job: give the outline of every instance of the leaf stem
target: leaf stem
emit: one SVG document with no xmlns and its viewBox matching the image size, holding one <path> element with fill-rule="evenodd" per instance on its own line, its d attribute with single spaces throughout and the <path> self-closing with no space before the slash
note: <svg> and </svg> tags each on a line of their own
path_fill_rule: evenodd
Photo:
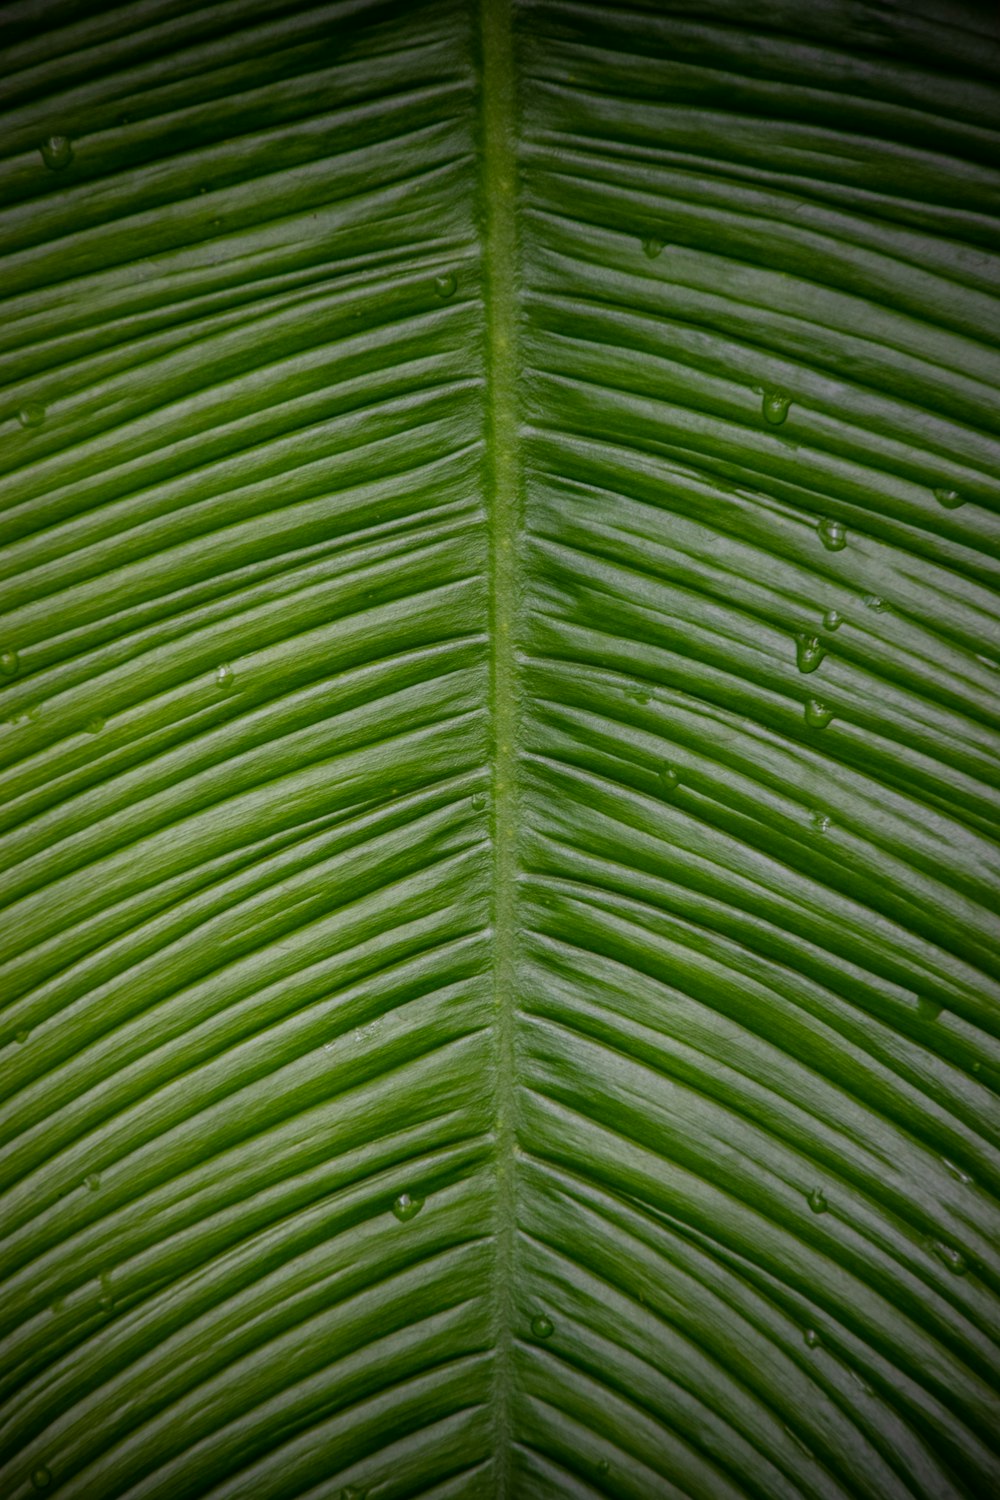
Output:
<svg viewBox="0 0 1000 1500">
<path fill-rule="evenodd" d="M 510 1468 L 512 1416 L 516 1219 L 515 1024 L 518 925 L 516 905 L 518 854 L 518 662 L 516 642 L 516 603 L 519 592 L 519 541 L 521 529 L 521 478 L 517 392 L 516 89 L 510 0 L 480 0 L 482 119 L 480 192 L 485 234 L 484 265 L 486 329 L 486 467 L 490 561 L 491 710 L 493 783 L 491 829 L 493 857 L 493 1005 L 495 1045 L 495 1156 L 497 1183 L 494 1324 L 495 1352 L 494 1423 L 496 1494 L 499 1500 L 512 1492 Z"/>
</svg>

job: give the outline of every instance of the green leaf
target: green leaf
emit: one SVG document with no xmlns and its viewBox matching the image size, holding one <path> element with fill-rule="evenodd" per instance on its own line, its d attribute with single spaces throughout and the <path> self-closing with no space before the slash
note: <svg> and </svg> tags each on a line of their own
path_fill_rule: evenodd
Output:
<svg viewBox="0 0 1000 1500">
<path fill-rule="evenodd" d="M 0 926 L 0 1494 L 88 1500 L 612 1496 L 648 1500 L 981 1500 L 1000 1491 L 1000 982 L 997 913 L 1000 410 L 1000 28 L 986 0 L 622 3 L 575 0 L 334 0 L 324 3 L 16 0 L 2 12 L 0 172 L 0 808 L 3 922 Z"/>
</svg>

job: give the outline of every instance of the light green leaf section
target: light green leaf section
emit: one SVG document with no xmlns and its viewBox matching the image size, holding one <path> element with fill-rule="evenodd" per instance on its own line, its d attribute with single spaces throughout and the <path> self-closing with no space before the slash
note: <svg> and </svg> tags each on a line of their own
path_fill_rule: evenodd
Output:
<svg viewBox="0 0 1000 1500">
<path fill-rule="evenodd" d="M 139 1500 L 521 1500 L 986 1500 L 1000 1491 L 1000 955 L 997 909 L 1000 760 L 1000 25 L 979 0 L 631 4 L 349 0 L 314 6 L 150 0 L 127 6 L 18 0 L 0 13 L 0 851 L 0 1496 Z"/>
</svg>

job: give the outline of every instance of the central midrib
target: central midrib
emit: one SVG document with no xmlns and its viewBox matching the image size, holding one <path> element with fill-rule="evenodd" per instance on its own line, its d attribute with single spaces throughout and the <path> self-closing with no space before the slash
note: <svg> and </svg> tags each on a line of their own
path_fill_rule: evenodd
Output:
<svg viewBox="0 0 1000 1500">
<path fill-rule="evenodd" d="M 480 190 L 485 229 L 483 264 L 485 289 L 486 389 L 485 474 L 489 545 L 491 674 L 490 687 L 492 778 L 491 817 L 492 865 L 492 997 L 495 1044 L 495 1157 L 497 1192 L 495 1239 L 493 1332 L 495 1341 L 494 1452 L 497 1497 L 510 1493 L 512 1366 L 514 1303 L 512 1292 L 515 1242 L 515 1024 L 517 916 L 516 887 L 518 800 L 516 779 L 518 711 L 515 602 L 517 594 L 520 523 L 520 474 L 516 393 L 516 143 L 515 84 L 510 0 L 480 0 Z"/>
</svg>

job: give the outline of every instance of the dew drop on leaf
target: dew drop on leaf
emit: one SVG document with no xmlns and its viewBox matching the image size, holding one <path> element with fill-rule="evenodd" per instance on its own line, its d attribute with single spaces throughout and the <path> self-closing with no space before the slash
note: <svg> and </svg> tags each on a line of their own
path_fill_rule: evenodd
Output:
<svg viewBox="0 0 1000 1500">
<path fill-rule="evenodd" d="M 873 594 L 864 595 L 864 603 L 866 607 L 876 612 L 881 613 L 886 612 L 889 608 L 887 602 L 880 596 Z"/>
<path fill-rule="evenodd" d="M 661 253 L 664 247 L 663 243 L 660 239 L 653 237 L 649 237 L 642 240 L 642 248 L 645 255 L 650 259 L 656 259 Z"/>
<path fill-rule="evenodd" d="M 65 168 L 73 159 L 73 149 L 69 138 L 63 135 L 53 134 L 44 142 L 40 148 L 41 155 L 45 166 L 51 170 L 59 170 Z"/>
<path fill-rule="evenodd" d="M 457 290 L 457 277 L 452 271 L 436 276 L 434 285 L 437 294 L 443 301 L 451 298 Z"/>
<path fill-rule="evenodd" d="M 820 1214 L 826 1212 L 828 1208 L 828 1204 L 825 1194 L 822 1189 L 817 1187 L 811 1190 L 807 1197 L 808 1205 L 811 1211 L 816 1214 Z"/>
<path fill-rule="evenodd" d="M 659 776 L 660 783 L 664 790 L 669 792 L 675 790 L 679 783 L 679 776 L 677 770 L 672 766 L 668 764 L 663 767 L 660 771 Z"/>
<path fill-rule="evenodd" d="M 411 1195 L 407 1192 L 403 1192 L 394 1200 L 392 1211 L 396 1218 L 401 1222 L 406 1222 L 414 1218 L 421 1210 L 424 1202 L 422 1198 Z"/>
<path fill-rule="evenodd" d="M 39 1465 L 33 1472 L 31 1478 L 32 1485 L 38 1490 L 43 1490 L 49 1487 L 51 1483 L 51 1471 L 44 1465 Z"/>
<path fill-rule="evenodd" d="M 93 715 L 86 723 L 84 727 L 88 734 L 95 735 L 101 732 L 105 726 L 105 719 L 99 715 Z"/>
<path fill-rule="evenodd" d="M 829 815 L 818 811 L 814 811 L 811 816 L 811 823 L 814 830 L 820 834 L 827 834 L 831 825 L 831 820 Z"/>
<path fill-rule="evenodd" d="M 823 624 L 826 629 L 830 631 L 836 630 L 843 622 L 843 618 L 837 610 L 831 608 L 823 615 Z"/>
<path fill-rule="evenodd" d="M 812 728 L 822 729 L 830 723 L 833 717 L 833 711 L 817 699 L 810 698 L 805 705 L 805 723 Z"/>
<path fill-rule="evenodd" d="M 481 811 L 485 809 L 486 805 L 486 796 L 481 792 L 477 792 L 471 795 L 471 805 L 474 811 Z"/>
<path fill-rule="evenodd" d="M 221 688 L 228 689 L 233 685 L 233 669 L 229 664 L 223 663 L 216 668 L 215 677 L 216 684 Z"/>
<path fill-rule="evenodd" d="M 947 1158 L 942 1158 L 943 1165 L 953 1178 L 964 1185 L 971 1185 L 973 1181 L 972 1177 L 959 1166 Z"/>
<path fill-rule="evenodd" d="M 765 420 L 769 425 L 776 426 L 782 425 L 786 419 L 791 402 L 791 398 L 777 391 L 764 391 L 762 398 L 762 413 Z"/>
<path fill-rule="evenodd" d="M 12 677 L 16 675 L 19 669 L 19 662 L 18 653 L 12 649 L 8 649 L 0 652 L 0 673 L 7 677 Z"/>
<path fill-rule="evenodd" d="M 826 549 L 833 552 L 843 550 L 846 545 L 846 531 L 842 522 L 829 518 L 825 518 L 820 521 L 817 529 L 821 542 Z"/>
<path fill-rule="evenodd" d="M 96 1172 L 92 1172 L 86 1178 L 86 1185 L 89 1190 L 96 1191 L 100 1188 L 101 1180 L 100 1175 Z"/>
<path fill-rule="evenodd" d="M 554 1331 L 554 1324 L 547 1316 L 540 1314 L 531 1319 L 531 1331 L 534 1337 L 538 1339 L 543 1340 L 550 1338 Z"/>
<path fill-rule="evenodd" d="M 818 1333 L 813 1329 L 807 1329 L 804 1335 L 804 1340 L 807 1347 L 811 1349 L 817 1348 L 820 1343 L 820 1338 Z"/>
<path fill-rule="evenodd" d="M 941 506 L 950 510 L 956 509 L 964 503 L 964 499 L 959 492 L 951 488 L 936 488 L 934 491 L 935 497 Z"/>
<path fill-rule="evenodd" d="M 38 428 L 45 420 L 45 408 L 37 401 L 28 401 L 19 408 L 17 414 L 17 420 L 23 428 Z"/>
<path fill-rule="evenodd" d="M 800 672 L 810 673 L 816 670 L 822 662 L 826 654 L 825 649 L 817 637 L 805 634 L 797 634 L 796 639 L 796 664 Z"/>
<path fill-rule="evenodd" d="M 966 1274 L 968 1267 L 964 1256 L 957 1248 L 935 1239 L 931 1244 L 931 1249 L 937 1257 L 953 1274 L 961 1276 Z"/>
<path fill-rule="evenodd" d="M 608 1474 L 610 1466 L 609 1462 L 606 1458 L 598 1461 L 596 1467 L 599 1474 L 604 1475 Z"/>
</svg>

